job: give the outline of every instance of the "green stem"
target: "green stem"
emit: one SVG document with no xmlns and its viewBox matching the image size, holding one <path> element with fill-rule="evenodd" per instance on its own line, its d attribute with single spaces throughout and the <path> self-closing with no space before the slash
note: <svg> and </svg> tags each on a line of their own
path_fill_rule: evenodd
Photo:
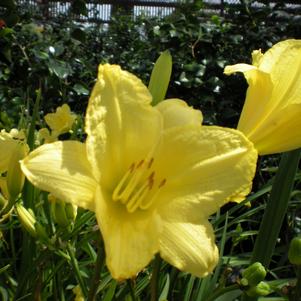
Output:
<svg viewBox="0 0 301 301">
<path fill-rule="evenodd" d="M 136 297 L 134 289 L 132 280 L 131 279 L 127 279 L 127 283 L 130 293 L 132 301 L 136 301 Z"/>
<path fill-rule="evenodd" d="M 105 257 L 104 250 L 102 242 L 99 246 L 97 256 L 96 262 L 95 271 L 94 277 L 89 290 L 87 301 L 94 301 L 97 293 L 97 289 L 100 281 L 100 277 L 101 271 L 104 265 L 105 259 Z"/>
<path fill-rule="evenodd" d="M 220 288 L 214 291 L 206 300 L 207 301 L 215 301 L 219 296 L 223 296 L 222 295 L 231 291 L 239 289 L 239 285 L 238 284 L 234 284 L 223 288 Z"/>
<path fill-rule="evenodd" d="M 266 207 L 252 254 L 251 263 L 259 261 L 267 268 L 268 268 L 283 221 L 286 214 L 291 193 L 294 184 L 295 176 L 298 166 L 300 155 L 300 149 L 292 151 L 283 154 L 280 163 L 279 168 L 275 177 L 272 188 L 270 198 L 267 203 Z"/>
<path fill-rule="evenodd" d="M 266 206 L 266 207 L 256 240 L 251 259 L 251 263 L 260 262 L 267 268 L 268 268 L 279 234 L 284 218 L 286 214 L 291 193 L 294 183 L 296 173 L 300 157 L 300 150 L 298 149 L 283 154 L 281 158 L 280 164 L 272 186 L 271 194 Z M 257 297 L 249 297 L 245 294 L 242 299 L 244 301 L 254 301 L 258 299 Z"/>
<path fill-rule="evenodd" d="M 297 266 L 297 270 L 296 272 L 297 276 L 297 280 L 295 288 L 295 293 L 292 301 L 297 301 L 301 300 L 301 266 Z"/>
<path fill-rule="evenodd" d="M 79 284 L 82 292 L 85 298 L 87 297 L 88 293 L 87 289 L 83 280 L 81 276 L 78 264 L 78 262 L 75 256 L 73 248 L 70 243 L 69 241 L 67 244 L 67 250 L 69 255 L 71 259 L 71 264 L 74 271 Z"/>
<path fill-rule="evenodd" d="M 158 253 L 155 257 L 153 264 L 153 268 L 151 280 L 150 287 L 151 285 L 151 301 L 157 301 L 158 299 L 158 286 L 159 276 L 161 261 L 159 254 Z"/>
</svg>

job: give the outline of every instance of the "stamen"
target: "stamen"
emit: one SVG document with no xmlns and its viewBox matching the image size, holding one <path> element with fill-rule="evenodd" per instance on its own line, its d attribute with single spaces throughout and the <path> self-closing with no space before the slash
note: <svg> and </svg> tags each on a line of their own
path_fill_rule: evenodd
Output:
<svg viewBox="0 0 301 301">
<path fill-rule="evenodd" d="M 145 210 L 149 208 L 153 203 L 154 199 L 156 198 L 160 191 L 160 187 L 161 188 L 165 185 L 166 181 L 166 179 L 163 179 L 160 183 L 159 185 L 153 194 L 154 195 L 149 196 L 149 198 L 145 199 L 146 201 L 145 203 L 141 202 L 140 207 L 139 205 L 140 209 Z M 152 186 L 154 183 L 153 181 Z"/>
<path fill-rule="evenodd" d="M 112 197 L 114 201 L 119 201 L 126 206 L 127 210 L 131 213 L 139 208 L 143 210 L 147 209 L 153 204 L 154 200 L 162 187 L 166 184 L 166 179 L 160 180 L 162 181 L 158 183 L 155 179 L 155 171 L 150 172 L 150 168 L 152 167 L 154 159 L 152 158 L 149 160 L 140 160 L 138 164 L 133 163 L 124 175 L 114 190 Z"/>
<path fill-rule="evenodd" d="M 121 193 L 124 188 L 126 188 L 126 183 L 133 172 L 135 167 L 135 164 L 133 163 L 120 181 L 114 191 L 112 197 L 114 201 L 115 201 L 119 200 L 120 196 Z"/>
<path fill-rule="evenodd" d="M 149 182 L 145 182 L 139 189 L 130 199 L 126 205 L 127 208 L 130 213 L 134 212 L 139 206 L 140 205 L 142 201 L 148 193 L 149 188 L 148 183 Z"/>
<path fill-rule="evenodd" d="M 148 164 L 148 169 L 150 169 L 153 163 L 154 159 L 155 158 L 151 158 Z"/>
</svg>

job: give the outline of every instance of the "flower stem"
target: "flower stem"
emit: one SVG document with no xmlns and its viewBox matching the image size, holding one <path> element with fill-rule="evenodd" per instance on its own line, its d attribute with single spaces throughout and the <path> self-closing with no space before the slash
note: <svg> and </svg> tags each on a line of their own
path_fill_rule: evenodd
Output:
<svg viewBox="0 0 301 301">
<path fill-rule="evenodd" d="M 159 276 L 161 261 L 159 254 L 158 253 L 155 257 L 153 264 L 153 268 L 151 280 L 150 287 L 151 285 L 151 301 L 157 301 L 158 299 L 158 286 Z"/>
<path fill-rule="evenodd" d="M 133 283 L 131 279 L 127 279 L 127 284 L 129 288 L 132 301 L 136 301 L 135 291 L 134 290 Z"/>
<path fill-rule="evenodd" d="M 301 265 L 297 266 L 296 275 L 297 273 L 297 280 L 295 288 L 294 296 L 292 301 L 297 301 L 301 300 L 301 266 L 299 266 Z"/>
<path fill-rule="evenodd" d="M 95 271 L 94 277 L 89 290 L 87 301 L 94 301 L 97 293 L 97 289 L 99 284 L 101 271 L 103 267 L 105 259 L 103 244 L 102 243 L 99 245 L 96 262 Z"/>
<path fill-rule="evenodd" d="M 69 241 L 67 244 L 67 250 L 69 255 L 71 259 L 71 264 L 73 269 L 75 273 L 75 275 L 80 286 L 82 292 L 85 298 L 86 296 L 87 298 L 88 293 L 87 289 L 83 280 L 81 276 L 77 260 L 75 256 L 73 248 L 70 243 Z"/>
</svg>

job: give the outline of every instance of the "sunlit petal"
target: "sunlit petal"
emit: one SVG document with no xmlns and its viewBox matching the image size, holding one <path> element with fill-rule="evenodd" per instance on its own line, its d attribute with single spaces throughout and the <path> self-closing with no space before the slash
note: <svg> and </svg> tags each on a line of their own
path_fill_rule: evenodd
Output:
<svg viewBox="0 0 301 301">
<path fill-rule="evenodd" d="M 160 149 L 154 162 L 154 168 L 160 170 L 160 177 L 166 179 L 166 183 L 157 197 L 157 205 L 160 209 L 160 213 L 166 220 L 174 220 L 197 223 L 200 217 L 207 217 L 214 212 L 233 197 L 244 193 L 248 193 L 255 172 L 257 159 L 257 153 L 252 144 L 238 131 L 226 128 L 202 126 L 203 127 L 188 127 L 175 130 L 171 130 L 166 132 Z"/>
<path fill-rule="evenodd" d="M 57 142 L 49 144 L 45 144 L 29 154 L 21 163 L 22 170 L 28 179 L 35 185 L 41 189 L 50 192 L 59 199 L 69 202 L 73 204 L 87 209 L 94 210 L 94 199 L 96 184 L 91 173 L 91 167 L 87 159 L 85 145 L 79 142 L 73 141 L 66 141 L 62 142 Z"/>
<path fill-rule="evenodd" d="M 160 236 L 160 256 L 168 262 L 179 269 L 200 277 L 205 277 L 214 269 L 218 261 L 219 256 L 215 241 L 213 230 L 211 224 L 206 220 L 202 220 L 198 225 L 186 223 L 164 223 L 163 231 Z"/>
<path fill-rule="evenodd" d="M 170 99 L 162 101 L 155 107 L 159 110 L 163 117 L 164 129 L 177 126 L 183 126 L 191 124 L 202 125 L 203 117 L 201 111 L 193 109 L 193 108 L 188 106 L 187 103 L 182 100 L 178 99 Z"/>
<path fill-rule="evenodd" d="M 150 106 L 151 96 L 148 90 L 138 78 L 115 65 L 100 65 L 99 70 L 98 79 L 89 101 L 86 118 L 86 131 L 88 135 L 87 142 L 89 160 L 92 164 L 95 177 L 99 179 L 101 173 L 103 185 L 108 187 L 112 185 L 112 181 L 120 178 L 125 171 L 132 163 L 144 159 L 157 142 L 162 126 L 162 118 L 158 111 Z"/>
<path fill-rule="evenodd" d="M 129 213 L 122 204 L 113 202 L 105 192 L 101 191 L 99 186 L 96 196 L 96 215 L 103 237 L 105 243 L 106 261 L 108 267 L 114 279 L 121 280 L 134 277 L 140 271 L 150 262 L 154 255 L 159 249 L 159 233 L 161 230 L 161 220 L 155 211 L 137 211 L 133 213 Z"/>
</svg>

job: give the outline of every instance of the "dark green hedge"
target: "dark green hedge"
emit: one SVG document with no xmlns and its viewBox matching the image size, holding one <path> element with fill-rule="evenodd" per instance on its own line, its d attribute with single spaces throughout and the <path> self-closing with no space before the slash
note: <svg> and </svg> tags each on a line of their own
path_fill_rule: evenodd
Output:
<svg viewBox="0 0 301 301">
<path fill-rule="evenodd" d="M 162 50 L 169 49 L 173 57 L 173 73 L 167 97 L 180 97 L 195 107 L 202 109 L 207 123 L 235 126 L 242 106 L 247 85 L 241 75 L 227 77 L 223 75 L 224 65 L 242 62 L 249 62 L 252 50 L 260 48 L 264 51 L 277 42 L 289 38 L 300 38 L 301 32 L 299 24 L 300 18 L 277 7 L 272 10 L 268 7 L 257 9 L 242 7 L 234 10 L 228 9 L 224 18 L 217 16 L 204 18 L 202 11 L 192 5 L 185 5 L 170 16 L 163 19 L 155 18 L 137 17 L 135 21 L 124 15 L 112 20 L 109 26 L 84 27 L 63 19 L 42 24 L 21 16 L 20 22 L 12 28 L 4 27 L 0 30 L 0 103 L 1 107 L 0 126 L 19 122 L 20 110 L 26 111 L 35 98 L 35 90 L 42 87 L 42 109 L 48 112 L 58 105 L 67 101 L 75 111 L 84 113 L 90 90 L 95 80 L 98 64 L 104 62 L 116 63 L 142 78 L 146 84 L 154 62 Z M 7 119 L 7 115 L 14 119 Z"/>
</svg>

